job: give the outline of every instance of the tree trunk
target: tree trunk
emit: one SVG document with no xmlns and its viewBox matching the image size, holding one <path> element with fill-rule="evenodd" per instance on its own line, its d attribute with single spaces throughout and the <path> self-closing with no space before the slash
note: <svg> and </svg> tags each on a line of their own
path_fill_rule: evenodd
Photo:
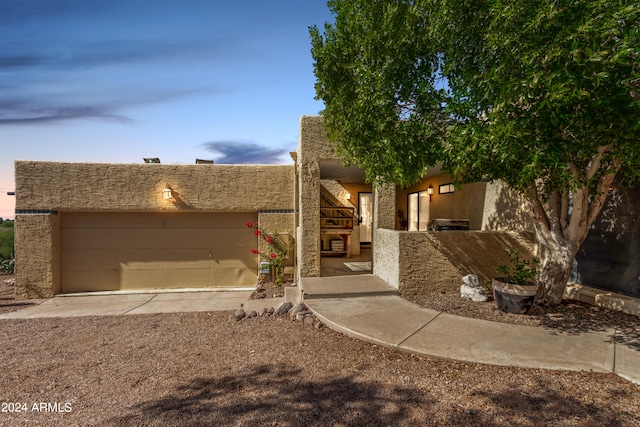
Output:
<svg viewBox="0 0 640 427">
<path fill-rule="evenodd" d="M 572 271 L 573 261 L 578 249 L 574 250 L 571 245 L 555 244 L 542 240 L 538 240 L 540 244 L 541 258 L 541 268 L 538 276 L 539 288 L 536 297 L 536 303 L 548 306 L 560 305 L 564 292 Z"/>
</svg>

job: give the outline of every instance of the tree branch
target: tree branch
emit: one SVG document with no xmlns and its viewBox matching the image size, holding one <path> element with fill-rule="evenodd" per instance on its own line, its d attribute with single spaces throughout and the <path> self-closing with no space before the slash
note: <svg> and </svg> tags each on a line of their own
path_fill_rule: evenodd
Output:
<svg viewBox="0 0 640 427">
<path fill-rule="evenodd" d="M 540 236 L 546 240 L 551 240 L 551 225 L 548 216 L 540 199 L 538 190 L 535 183 L 530 186 L 527 197 L 534 219 L 534 223 L 539 232 Z"/>
<path fill-rule="evenodd" d="M 609 144 L 605 146 L 598 146 L 598 152 L 591 160 L 588 164 L 586 168 L 585 173 L 587 180 L 591 180 L 596 174 L 600 168 L 602 159 L 606 152 L 610 151 L 612 144 Z"/>
<path fill-rule="evenodd" d="M 572 205 L 572 212 L 566 230 L 565 235 L 567 239 L 573 242 L 582 242 L 588 231 L 588 227 L 586 227 L 589 207 L 589 186 L 586 184 L 572 191 L 573 196 Z"/>
<path fill-rule="evenodd" d="M 600 212 L 609 191 L 609 189 L 615 178 L 615 177 L 620 169 L 622 162 L 620 159 L 614 159 L 611 169 L 605 174 L 601 178 L 589 207 L 587 218 L 587 227 L 590 228 Z"/>
<path fill-rule="evenodd" d="M 562 210 L 561 205 L 561 199 L 557 191 L 553 191 L 550 195 L 548 204 L 549 208 L 549 217 L 550 231 L 554 234 L 558 233 L 562 234 L 564 229 L 562 226 L 561 221 Z"/>
<path fill-rule="evenodd" d="M 569 216 L 569 205 L 570 207 L 569 192 L 567 191 L 563 191 L 561 198 L 560 217 L 560 221 L 563 232 L 564 235 L 568 226 Z"/>
</svg>

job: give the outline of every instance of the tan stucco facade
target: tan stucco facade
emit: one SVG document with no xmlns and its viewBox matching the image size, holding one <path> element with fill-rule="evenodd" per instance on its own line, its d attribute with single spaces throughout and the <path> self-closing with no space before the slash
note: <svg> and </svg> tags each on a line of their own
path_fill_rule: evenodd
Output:
<svg viewBox="0 0 640 427">
<path fill-rule="evenodd" d="M 325 132 L 322 117 L 303 116 L 300 121 L 300 137 L 296 155 L 296 178 L 298 199 L 297 204 L 297 245 L 298 273 L 299 277 L 315 277 L 320 276 L 320 180 L 320 161 L 325 160 L 339 160 L 334 151 L 335 145 L 329 142 Z"/>
<path fill-rule="evenodd" d="M 263 228 L 294 236 L 294 167 L 284 165 L 193 165 L 73 163 L 17 161 L 15 166 L 16 178 L 16 269 L 17 297 L 22 298 L 51 297 L 61 291 L 60 217 L 67 212 L 113 212 L 117 213 L 174 212 L 253 212 Z M 163 197 L 163 191 L 169 185 L 173 197 L 167 201 Z"/>
<path fill-rule="evenodd" d="M 66 210 L 177 211 L 194 210 L 217 211 L 293 209 L 293 167 L 284 165 L 185 165 L 70 163 L 17 161 L 15 165 L 16 185 L 16 210 Z M 163 190 L 168 185 L 172 189 L 173 200 L 163 200 Z"/>
<path fill-rule="evenodd" d="M 328 140 L 321 117 L 302 116 L 300 120 L 300 137 L 293 165 L 186 165 L 73 163 L 16 161 L 16 227 L 17 293 L 20 298 L 50 297 L 65 290 L 61 288 L 61 265 L 69 265 L 61 261 L 61 217 L 68 213 L 97 212 L 122 213 L 122 221 L 126 221 L 126 214 L 159 212 L 246 213 L 257 219 L 262 229 L 286 235 L 297 245 L 287 264 L 296 268 L 296 277 L 312 277 L 321 275 L 321 241 L 320 192 L 328 192 L 340 205 L 357 209 L 357 193 L 372 192 L 374 201 L 372 242 L 374 273 L 395 286 L 408 289 L 459 276 L 460 268 L 442 253 L 443 243 L 427 233 L 403 231 L 399 211 L 407 213 L 407 194 L 431 188 L 435 189 L 429 208 L 430 218 L 469 219 L 470 230 L 520 230 L 527 217 L 520 200 L 503 185 L 478 183 L 465 185 L 450 194 L 438 194 L 439 185 L 450 182 L 448 175 L 438 174 L 428 176 L 411 188 L 401 189 L 391 185 L 373 189 L 363 178 L 339 179 L 342 161 L 335 153 L 335 144 Z M 359 253 L 357 217 L 354 219 L 350 256 Z M 168 201 L 162 197 L 167 185 L 173 196 Z M 261 243 L 256 238 L 255 247 L 262 249 Z"/>
</svg>

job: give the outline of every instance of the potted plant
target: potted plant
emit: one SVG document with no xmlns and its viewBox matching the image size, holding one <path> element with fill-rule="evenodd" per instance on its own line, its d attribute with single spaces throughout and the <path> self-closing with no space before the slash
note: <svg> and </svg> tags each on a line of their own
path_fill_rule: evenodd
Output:
<svg viewBox="0 0 640 427">
<path fill-rule="evenodd" d="M 536 264 L 540 263 L 537 258 L 526 260 L 520 258 L 517 250 L 505 250 L 511 259 L 512 269 L 505 265 L 501 265 L 496 268 L 497 272 L 504 275 L 504 277 L 497 277 L 492 279 L 492 286 L 497 308 L 504 312 L 518 314 L 526 314 L 532 306 L 539 286 L 534 281 L 537 275 Z"/>
</svg>

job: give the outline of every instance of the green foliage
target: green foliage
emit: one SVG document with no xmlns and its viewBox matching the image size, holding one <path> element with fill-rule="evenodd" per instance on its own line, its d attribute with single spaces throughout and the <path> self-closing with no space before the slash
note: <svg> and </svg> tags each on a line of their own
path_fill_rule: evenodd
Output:
<svg viewBox="0 0 640 427">
<path fill-rule="evenodd" d="M 505 265 L 500 265 L 495 269 L 499 273 L 505 275 L 506 281 L 513 284 L 522 285 L 531 282 L 536 278 L 537 274 L 536 266 L 540 261 L 536 258 L 529 260 L 524 260 L 520 258 L 517 250 L 508 250 L 504 251 L 509 255 L 511 261 L 512 267 Z"/>
<path fill-rule="evenodd" d="M 5 228 L 0 226 L 0 260 L 12 259 L 14 251 L 14 231 L 13 227 L 9 227 Z M 6 221 L 2 225 L 6 224 Z"/>
<path fill-rule="evenodd" d="M 557 304 L 561 300 L 574 257 L 602 206 L 609 187 L 618 173 L 628 185 L 640 178 L 640 2 L 627 0 L 329 0 L 328 5 L 336 16 L 334 25 L 326 25 L 323 34 L 315 27 L 310 28 L 317 98 L 325 102 L 323 114 L 329 137 L 334 140 L 347 160 L 363 168 L 369 181 L 411 185 L 421 178 L 429 166 L 442 161 L 442 170 L 451 174 L 457 183 L 502 180 L 526 197 L 534 217 L 536 234 L 544 256 L 540 280 L 545 291 L 540 294 L 542 303 Z"/>
<path fill-rule="evenodd" d="M 293 243 L 284 239 L 275 232 L 267 232 L 256 222 L 248 221 L 244 224 L 249 228 L 253 229 L 256 236 L 262 240 L 262 244 L 265 249 L 261 251 L 257 249 L 251 249 L 252 254 L 259 255 L 261 259 L 268 261 L 273 272 L 273 281 L 278 284 L 282 284 L 284 280 L 284 262 L 294 247 Z"/>
<path fill-rule="evenodd" d="M 393 182 L 405 186 L 416 182 L 429 166 L 442 160 L 444 170 L 453 174 L 460 182 L 503 180 L 524 194 L 535 185 L 543 196 L 587 186 L 593 195 L 603 175 L 622 169 L 631 181 L 640 175 L 640 4 L 631 1 L 601 0 L 491 0 L 486 2 L 415 0 L 332 0 L 327 3 L 336 16 L 335 24 L 324 27 L 324 35 L 315 27 L 310 28 L 318 99 L 325 101 L 324 117 L 327 129 L 348 161 L 363 167 L 370 181 Z"/>
<path fill-rule="evenodd" d="M 13 274 L 14 272 L 15 264 L 15 260 L 13 259 L 5 259 L 7 260 L 0 261 L 0 274 Z"/>
<path fill-rule="evenodd" d="M 419 179 L 426 171 L 427 167 L 435 164 L 442 149 L 441 142 L 447 126 L 444 105 L 445 92 L 435 76 L 439 65 L 438 54 L 423 31 L 428 25 L 428 15 L 420 13 L 415 3 L 403 1 L 371 0 L 367 1 L 329 1 L 328 5 L 337 16 L 335 25 L 326 25 L 324 35 L 315 27 L 311 28 L 312 52 L 317 80 L 316 88 L 317 98 L 325 102 L 324 118 L 330 138 L 339 142 L 340 153 L 348 162 L 357 164 L 363 168 L 370 182 L 395 182 L 406 186 Z"/>
<path fill-rule="evenodd" d="M 640 174 L 638 134 L 640 127 L 640 105 L 632 95 L 640 78 L 640 4 L 631 2 L 602 0 L 554 1 L 509 0 L 474 4 L 465 9 L 462 2 L 448 2 L 453 8 L 449 11 L 457 21 L 465 21 L 471 29 L 470 43 L 464 45 L 454 40 L 460 33 L 443 42 L 446 59 L 445 73 L 452 76 L 452 93 L 448 108 L 459 120 L 450 133 L 452 143 L 447 148 L 445 167 L 467 181 L 501 179 L 525 194 L 534 184 L 544 196 L 586 186 L 594 193 L 603 175 L 621 168 L 635 178 Z M 588 173 L 599 152 L 603 153 L 598 170 Z M 451 18 L 438 22 L 450 29 Z"/>
</svg>

